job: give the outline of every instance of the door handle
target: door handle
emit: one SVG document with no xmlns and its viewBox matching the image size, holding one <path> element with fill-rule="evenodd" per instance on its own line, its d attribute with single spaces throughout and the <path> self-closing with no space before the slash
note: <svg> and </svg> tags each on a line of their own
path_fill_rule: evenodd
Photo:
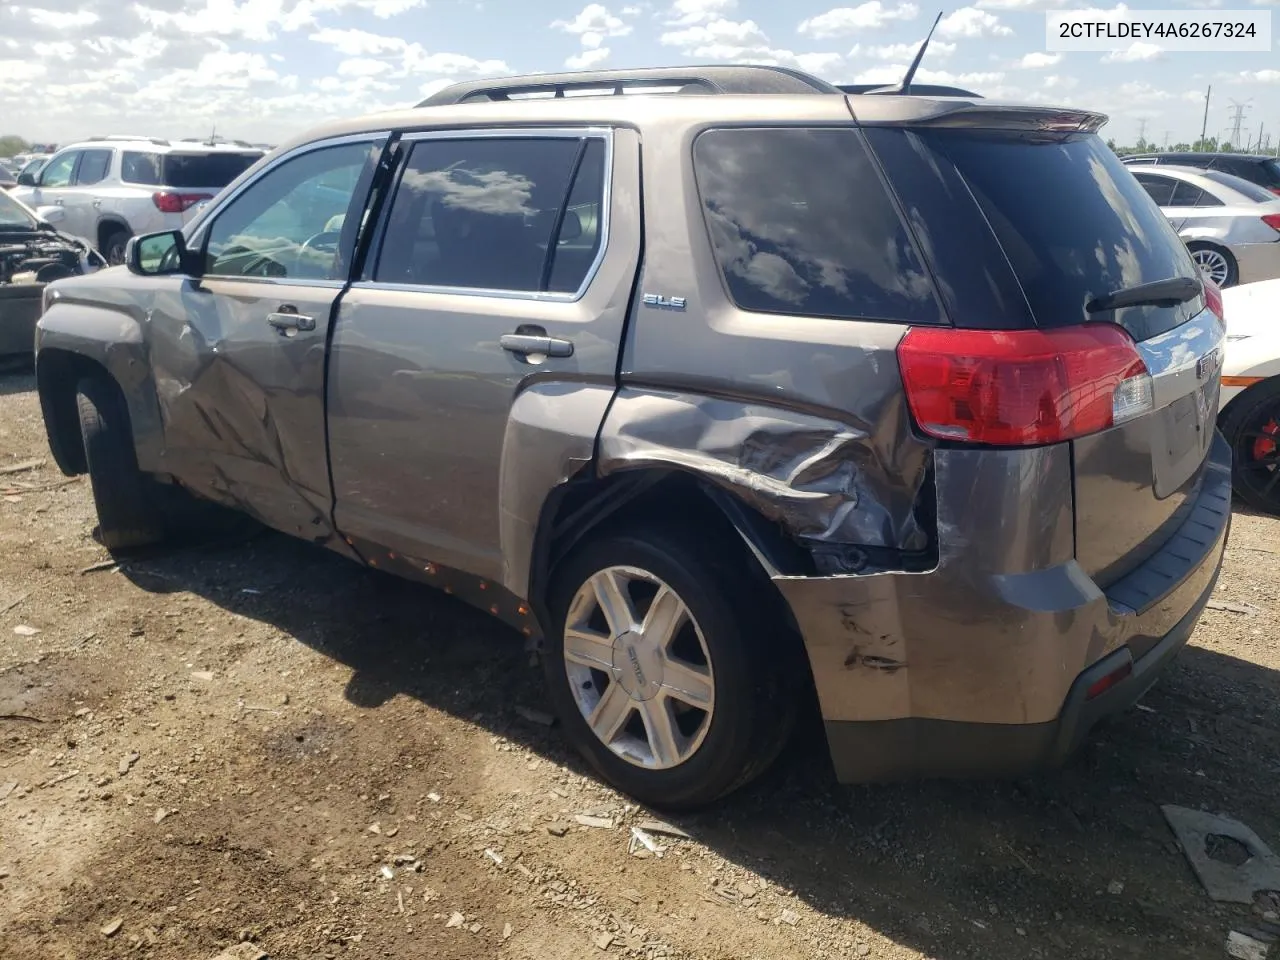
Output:
<svg viewBox="0 0 1280 960">
<path fill-rule="evenodd" d="M 92 201 L 93 207 L 97 208 L 101 208 L 102 203 L 101 199 L 96 199 Z"/>
<path fill-rule="evenodd" d="M 570 340 L 551 337 L 544 333 L 515 333 L 503 335 L 500 339 L 500 346 L 509 352 L 524 355 L 542 354 L 549 357 L 564 358 L 572 356 L 574 352 L 574 344 Z"/>
<path fill-rule="evenodd" d="M 294 332 L 315 330 L 316 325 L 314 317 L 299 314 L 295 308 L 286 305 L 281 307 L 279 311 L 268 314 L 266 318 L 267 323 L 276 329 L 283 335 L 289 335 Z"/>
<path fill-rule="evenodd" d="M 56 198 L 53 204 L 60 206 L 64 205 L 64 198 Z"/>
</svg>

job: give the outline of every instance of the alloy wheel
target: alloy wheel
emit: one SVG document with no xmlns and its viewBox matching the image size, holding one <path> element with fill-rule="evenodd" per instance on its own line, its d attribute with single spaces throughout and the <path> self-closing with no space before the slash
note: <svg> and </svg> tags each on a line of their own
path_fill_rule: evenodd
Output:
<svg viewBox="0 0 1280 960">
<path fill-rule="evenodd" d="M 1224 286 L 1230 276 L 1230 266 L 1224 254 L 1217 250 L 1210 248 L 1203 248 L 1192 251 L 1192 259 L 1200 268 L 1217 286 Z"/>
<path fill-rule="evenodd" d="M 598 571 L 579 588 L 570 605 L 565 627 L 563 649 L 564 665 L 576 705 L 595 736 L 616 755 L 644 769 L 670 769 L 688 760 L 700 747 L 710 726 L 715 706 L 715 679 L 707 644 L 684 599 L 656 576 L 637 567 L 615 566 Z"/>
<path fill-rule="evenodd" d="M 1234 453 L 1239 481 L 1274 511 L 1280 512 L 1280 412 L 1272 405 L 1264 405 L 1248 422 L 1235 439 Z"/>
</svg>

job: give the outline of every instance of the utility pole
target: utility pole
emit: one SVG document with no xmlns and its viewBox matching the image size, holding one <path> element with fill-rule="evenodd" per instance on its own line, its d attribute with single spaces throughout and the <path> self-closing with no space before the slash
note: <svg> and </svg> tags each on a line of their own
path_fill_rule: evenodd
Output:
<svg viewBox="0 0 1280 960">
<path fill-rule="evenodd" d="M 1164 132 L 1163 149 L 1166 153 L 1169 148 L 1169 141 L 1171 132 L 1167 130 Z"/>
<path fill-rule="evenodd" d="M 1203 149 L 1206 137 L 1207 127 L 1207 121 L 1209 110 L 1211 91 L 1211 84 L 1207 89 L 1205 99 L 1205 108 L 1202 123 L 1202 131 L 1200 141 L 1196 149 Z"/>
<path fill-rule="evenodd" d="M 1230 100 L 1232 107 L 1232 120 L 1233 128 L 1231 143 L 1238 148 L 1240 145 L 1241 129 L 1244 118 L 1245 112 L 1251 100 L 1248 100 L 1242 103 L 1234 100 Z"/>
<path fill-rule="evenodd" d="M 1261 153 L 1263 149 L 1263 131 L 1265 124 L 1260 121 L 1257 148 L 1257 152 Z"/>
</svg>

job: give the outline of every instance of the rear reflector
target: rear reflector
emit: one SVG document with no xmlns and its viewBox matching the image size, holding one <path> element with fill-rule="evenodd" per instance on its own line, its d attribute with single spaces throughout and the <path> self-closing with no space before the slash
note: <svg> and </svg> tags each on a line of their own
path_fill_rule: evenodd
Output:
<svg viewBox="0 0 1280 960">
<path fill-rule="evenodd" d="M 997 331 L 912 328 L 898 346 L 898 359 L 910 408 L 922 432 L 940 439 L 1000 446 L 1023 446 L 1056 443 L 1098 432 L 1150 411 L 1153 407 L 1152 381 L 1134 342 L 1119 326 L 1100 323 L 1046 330 Z"/>
<path fill-rule="evenodd" d="M 1087 689 L 1086 700 L 1093 700 L 1126 679 L 1132 674 L 1133 666 L 1131 661 L 1096 681 Z"/>
<path fill-rule="evenodd" d="M 1262 216 L 1262 221 L 1275 230 L 1280 231 L 1280 213 L 1270 214 Z"/>
<path fill-rule="evenodd" d="M 1266 378 L 1261 376 L 1222 376 L 1220 379 L 1222 386 L 1233 387 L 1247 387 L 1263 381 Z"/>
</svg>

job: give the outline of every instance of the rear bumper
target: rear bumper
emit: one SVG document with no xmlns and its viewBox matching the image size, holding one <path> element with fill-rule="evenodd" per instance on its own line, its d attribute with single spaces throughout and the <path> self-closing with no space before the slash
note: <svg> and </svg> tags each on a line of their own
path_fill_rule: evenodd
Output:
<svg viewBox="0 0 1280 960">
<path fill-rule="evenodd" d="M 36 324 L 41 314 L 44 284 L 29 285 L 10 285 L 0 286 L 0 356 L 19 354 L 31 354 L 34 350 Z"/>
<path fill-rule="evenodd" d="M 1230 449 L 1221 436 L 1216 434 L 1195 503 L 1181 527 L 1155 556 L 1104 592 L 1071 560 L 1016 575 L 993 572 L 974 541 L 983 522 L 1020 542 L 1030 532 L 1051 543 L 1060 539 L 1048 525 L 1028 531 L 1012 491 L 974 483 L 950 491 L 946 469 L 939 472 L 939 526 L 962 546 L 931 573 L 835 578 L 777 578 L 807 646 L 837 777 L 843 782 L 873 782 L 925 777 L 1008 775 L 1058 765 L 1076 749 L 1099 721 L 1136 703 L 1187 642 L 1218 578 L 1230 526 Z M 1036 466 L 1040 501 L 1021 509 L 1035 512 L 1055 495 L 1054 469 L 1049 451 L 1026 452 L 1038 455 L 1021 467 Z M 1088 694 L 1093 684 L 1128 665 L 1128 674 L 1092 699 Z"/>
</svg>

